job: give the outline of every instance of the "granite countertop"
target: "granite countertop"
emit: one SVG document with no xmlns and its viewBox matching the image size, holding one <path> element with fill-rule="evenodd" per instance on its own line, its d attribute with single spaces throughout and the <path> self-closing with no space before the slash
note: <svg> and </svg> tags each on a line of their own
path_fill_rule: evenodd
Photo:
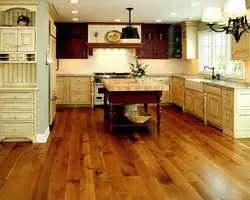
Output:
<svg viewBox="0 0 250 200">
<path fill-rule="evenodd" d="M 138 83 L 133 79 L 102 79 L 102 82 L 105 87 L 108 91 L 157 91 L 168 90 L 169 88 L 169 86 L 165 84 L 157 83 L 159 82 L 149 81 L 145 81 L 142 83 Z"/>
<path fill-rule="evenodd" d="M 61 77 L 70 76 L 72 77 L 77 76 L 75 77 L 80 76 L 89 76 L 87 77 L 92 76 L 94 76 L 94 73 L 79 72 L 70 73 L 58 72 L 56 73 L 57 77 Z"/>
</svg>

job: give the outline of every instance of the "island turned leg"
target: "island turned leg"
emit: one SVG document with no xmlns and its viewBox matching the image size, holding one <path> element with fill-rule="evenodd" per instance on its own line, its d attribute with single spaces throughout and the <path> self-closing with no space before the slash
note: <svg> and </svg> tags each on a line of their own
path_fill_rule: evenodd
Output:
<svg viewBox="0 0 250 200">
<path fill-rule="evenodd" d="M 111 134 L 113 130 L 112 129 L 113 115 L 113 103 L 109 101 L 109 129 Z"/>
<path fill-rule="evenodd" d="M 157 131 L 159 135 L 160 131 L 160 127 L 161 115 L 161 96 L 159 92 L 157 92 Z"/>
<path fill-rule="evenodd" d="M 148 110 L 148 104 L 144 104 L 144 111 L 147 112 Z"/>
<path fill-rule="evenodd" d="M 104 86 L 104 121 L 106 121 L 107 117 L 106 119 L 107 115 L 107 92 Z"/>
</svg>

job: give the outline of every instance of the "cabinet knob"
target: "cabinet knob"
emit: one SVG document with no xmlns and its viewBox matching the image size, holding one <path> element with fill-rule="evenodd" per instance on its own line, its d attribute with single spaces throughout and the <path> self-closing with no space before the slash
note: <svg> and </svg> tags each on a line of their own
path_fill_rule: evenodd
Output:
<svg viewBox="0 0 250 200">
<path fill-rule="evenodd" d="M 14 119 L 17 119 L 16 115 L 15 117 L 14 115 Z"/>
<path fill-rule="evenodd" d="M 14 96 L 14 99 L 17 99 L 17 96 Z"/>
<path fill-rule="evenodd" d="M 13 131 L 18 131 L 15 129 L 13 129 Z"/>
</svg>

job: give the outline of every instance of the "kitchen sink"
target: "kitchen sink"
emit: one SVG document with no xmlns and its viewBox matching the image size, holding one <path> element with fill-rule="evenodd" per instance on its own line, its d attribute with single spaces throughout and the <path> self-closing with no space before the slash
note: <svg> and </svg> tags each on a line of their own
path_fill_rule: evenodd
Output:
<svg viewBox="0 0 250 200">
<path fill-rule="evenodd" d="M 202 83 L 207 83 L 212 82 L 212 81 L 205 79 L 194 78 L 190 79 L 186 79 L 185 82 L 185 87 L 187 88 L 201 92 L 205 91 L 204 90 L 204 84 Z"/>
</svg>

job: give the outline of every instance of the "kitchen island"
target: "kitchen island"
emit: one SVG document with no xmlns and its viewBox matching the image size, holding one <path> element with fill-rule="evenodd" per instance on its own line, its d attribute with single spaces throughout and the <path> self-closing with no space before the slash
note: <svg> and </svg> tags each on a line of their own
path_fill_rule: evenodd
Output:
<svg viewBox="0 0 250 200">
<path fill-rule="evenodd" d="M 109 119 L 109 130 L 112 134 L 113 130 L 113 127 L 130 126 L 141 126 L 141 124 L 125 124 L 114 119 L 113 113 L 114 115 L 113 109 L 115 105 L 128 104 L 144 104 L 145 113 L 147 109 L 149 103 L 156 103 L 157 107 L 157 132 L 160 133 L 161 108 L 161 98 L 163 90 L 168 90 L 168 87 L 166 85 L 152 81 L 146 81 L 142 83 L 138 83 L 133 79 L 103 79 L 102 81 L 104 88 L 104 120 Z"/>
</svg>

